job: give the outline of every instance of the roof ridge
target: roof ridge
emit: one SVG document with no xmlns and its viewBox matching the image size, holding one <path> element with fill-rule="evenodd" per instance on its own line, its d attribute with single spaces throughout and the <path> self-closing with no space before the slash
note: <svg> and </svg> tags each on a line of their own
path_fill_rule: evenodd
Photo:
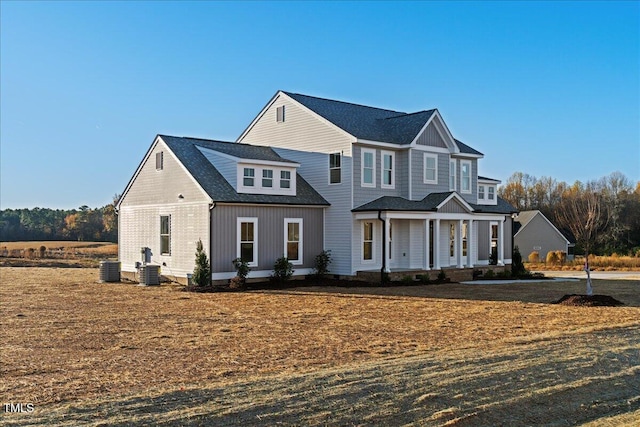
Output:
<svg viewBox="0 0 640 427">
<path fill-rule="evenodd" d="M 432 113 L 437 110 L 435 109 L 432 109 L 428 110 L 423 110 L 411 113 L 403 113 L 396 116 L 393 116 L 380 119 L 375 119 L 378 120 L 386 120 L 393 119 L 410 116 L 419 114 L 428 113 Z"/>
<path fill-rule="evenodd" d="M 351 102 L 338 100 L 327 98 L 320 97 L 293 92 L 289 92 L 281 90 L 284 93 L 288 95 L 295 95 L 307 97 L 316 99 L 324 101 L 329 101 L 344 104 L 360 107 L 389 112 L 396 113 L 400 115 L 406 115 L 407 113 L 405 112 L 376 107 L 371 106 L 362 104 L 359 104 Z"/>
</svg>

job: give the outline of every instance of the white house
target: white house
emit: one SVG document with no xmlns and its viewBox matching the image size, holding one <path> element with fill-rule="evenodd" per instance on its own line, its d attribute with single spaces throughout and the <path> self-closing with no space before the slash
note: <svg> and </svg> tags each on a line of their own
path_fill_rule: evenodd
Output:
<svg viewBox="0 0 640 427">
<path fill-rule="evenodd" d="M 192 271 L 196 241 L 201 238 L 212 260 L 212 280 L 229 278 L 235 274 L 231 261 L 239 256 L 251 261 L 253 277 L 269 276 L 276 258 L 285 255 L 293 262 L 297 274 L 306 274 L 313 268 L 313 258 L 324 249 L 332 252 L 331 274 L 354 277 L 364 271 L 421 272 L 444 269 L 470 270 L 491 264 L 507 265 L 511 264 L 513 215 L 517 211 L 497 195 L 498 180 L 478 176 L 478 162 L 484 155 L 453 137 L 437 109 L 407 113 L 280 91 L 276 93 L 234 143 L 158 135 L 119 201 L 120 258 L 123 271 L 133 272 L 140 259 L 140 247 L 151 247 L 152 262 L 163 265 L 163 274 L 181 277 Z"/>
</svg>

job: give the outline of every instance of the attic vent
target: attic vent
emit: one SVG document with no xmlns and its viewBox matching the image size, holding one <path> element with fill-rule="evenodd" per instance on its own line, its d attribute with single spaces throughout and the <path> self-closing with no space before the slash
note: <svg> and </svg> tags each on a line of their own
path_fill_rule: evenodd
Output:
<svg viewBox="0 0 640 427">
<path fill-rule="evenodd" d="M 285 105 L 276 108 L 276 121 L 279 122 L 284 122 L 285 120 Z"/>
<path fill-rule="evenodd" d="M 162 170 L 163 168 L 163 151 L 156 153 L 156 170 Z"/>
</svg>

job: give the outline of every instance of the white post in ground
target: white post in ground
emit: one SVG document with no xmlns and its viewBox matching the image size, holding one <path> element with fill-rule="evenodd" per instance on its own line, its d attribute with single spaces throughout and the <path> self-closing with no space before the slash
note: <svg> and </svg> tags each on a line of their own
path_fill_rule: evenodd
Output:
<svg viewBox="0 0 640 427">
<path fill-rule="evenodd" d="M 435 270 L 439 270 L 441 268 L 440 265 L 440 219 L 434 219 L 434 226 L 434 262 L 433 260 Z"/>
<path fill-rule="evenodd" d="M 498 257 L 497 264 L 503 266 L 504 266 L 504 224 L 505 220 L 504 218 L 499 222 L 498 233 Z"/>
<path fill-rule="evenodd" d="M 425 244 L 424 261 L 424 265 L 423 269 L 426 270 L 430 270 L 430 259 L 429 255 L 430 239 L 429 226 L 430 228 L 430 220 L 426 219 L 424 223 L 425 225 L 425 240 L 424 238 Z"/>
<path fill-rule="evenodd" d="M 463 268 L 463 241 L 462 236 L 463 220 L 459 220 L 455 231 L 457 246 L 457 268 Z"/>
<path fill-rule="evenodd" d="M 473 268 L 475 261 L 474 253 L 474 249 L 473 228 L 473 222 L 475 222 L 472 219 L 468 220 L 467 235 L 467 267 Z"/>
</svg>

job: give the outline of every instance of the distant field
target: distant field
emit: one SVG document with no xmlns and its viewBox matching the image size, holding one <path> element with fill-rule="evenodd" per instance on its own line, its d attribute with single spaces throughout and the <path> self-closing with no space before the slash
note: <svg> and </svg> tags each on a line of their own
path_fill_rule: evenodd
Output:
<svg viewBox="0 0 640 427">
<path fill-rule="evenodd" d="M 0 242 L 0 265 L 13 266 L 38 266 L 42 265 L 57 266 L 73 263 L 78 267 L 97 267 L 99 260 L 116 259 L 118 255 L 118 244 L 107 242 L 65 241 L 23 241 L 21 242 Z"/>
<path fill-rule="evenodd" d="M 512 285 L 437 285 L 391 288 L 301 288 L 283 291 L 195 294 L 181 292 L 178 286 L 143 287 L 125 284 L 98 284 L 98 269 L 22 268 L 0 267 L 0 305 L 3 339 L 0 345 L 0 400 L 35 404 L 34 414 L 2 414 L 5 425 L 301 425 L 394 425 L 401 424 L 474 426 L 505 425 L 639 425 L 640 413 L 640 281 L 595 281 L 596 292 L 610 295 L 626 303 L 626 307 L 570 307 L 547 304 L 565 294 L 582 291 L 585 282 L 547 282 Z"/>
</svg>

